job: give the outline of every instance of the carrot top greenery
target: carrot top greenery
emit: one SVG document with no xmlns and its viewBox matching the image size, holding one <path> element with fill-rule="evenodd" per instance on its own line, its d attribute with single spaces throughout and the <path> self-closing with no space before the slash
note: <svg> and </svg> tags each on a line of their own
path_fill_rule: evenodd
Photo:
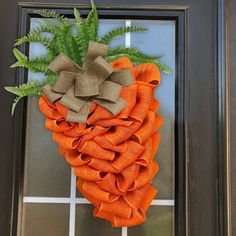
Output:
<svg viewBox="0 0 236 236">
<path fill-rule="evenodd" d="M 30 59 L 16 48 L 12 49 L 17 61 L 17 62 L 11 66 L 13 68 L 18 67 L 22 67 L 34 72 L 40 72 L 46 74 L 46 79 L 43 81 L 30 81 L 19 86 L 5 87 L 6 90 L 16 95 L 12 108 L 12 114 L 13 114 L 16 106 L 20 99 L 27 96 L 41 95 L 42 87 L 46 84 L 52 85 L 57 79 L 57 75 L 48 68 L 51 61 L 61 53 L 65 54 L 77 64 L 81 66 L 87 51 L 89 41 L 92 41 L 107 44 L 109 45 L 112 40 L 122 37 L 126 32 L 143 32 L 148 30 L 146 28 L 133 26 L 116 28 L 111 31 L 102 37 L 98 37 L 98 14 L 96 6 L 93 1 L 91 2 L 92 8 L 86 19 L 82 18 L 78 10 L 74 8 L 74 13 L 75 21 L 69 21 L 65 16 L 61 15 L 54 10 L 50 11 L 40 10 L 34 12 L 45 18 L 39 19 L 41 25 L 30 32 L 25 36 L 16 40 L 15 47 L 24 43 L 36 42 L 40 43 L 46 47 L 48 52 L 46 56 L 37 57 Z M 160 56 L 152 57 L 146 55 L 135 48 L 129 48 L 117 47 L 113 49 L 109 49 L 108 55 L 105 59 L 109 62 L 121 57 L 128 57 L 135 65 L 140 63 L 151 62 L 156 64 L 162 72 L 169 74 L 171 73 L 169 68 L 160 62 Z M 44 36 L 46 32 L 51 36 Z M 48 18 L 53 18 L 53 21 L 48 20 Z M 73 32 L 75 28 L 77 32 Z"/>
</svg>

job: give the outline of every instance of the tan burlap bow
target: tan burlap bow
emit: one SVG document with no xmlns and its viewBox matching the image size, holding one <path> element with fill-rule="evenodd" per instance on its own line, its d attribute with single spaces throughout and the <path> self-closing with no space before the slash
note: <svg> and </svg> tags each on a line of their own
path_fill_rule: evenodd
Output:
<svg viewBox="0 0 236 236">
<path fill-rule="evenodd" d="M 87 118 L 89 114 L 89 106 L 93 101 L 110 111 L 113 115 L 117 115 L 126 105 L 126 103 L 120 96 L 122 86 L 127 86 L 133 84 L 133 78 L 130 70 L 127 69 L 123 70 L 114 70 L 105 60 L 108 50 L 108 45 L 93 42 L 89 42 L 87 54 L 86 54 L 82 68 L 75 63 L 69 58 L 65 54 L 61 53 L 49 64 L 49 69 L 58 74 L 58 78 L 52 86 L 48 85 L 45 85 L 42 90 L 50 102 L 54 102 L 58 100 L 63 105 L 69 109 L 66 120 L 70 122 L 86 123 Z"/>
</svg>

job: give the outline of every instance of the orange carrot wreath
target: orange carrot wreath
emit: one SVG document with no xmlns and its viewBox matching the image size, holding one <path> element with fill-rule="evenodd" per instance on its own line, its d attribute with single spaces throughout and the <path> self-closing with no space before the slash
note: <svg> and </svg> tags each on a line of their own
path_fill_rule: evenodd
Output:
<svg viewBox="0 0 236 236">
<path fill-rule="evenodd" d="M 154 90 L 160 83 L 161 78 L 160 69 L 169 74 L 169 69 L 158 61 L 159 57 L 150 57 L 133 48 L 121 48 L 109 49 L 109 42 L 127 32 L 141 32 L 146 30 L 141 27 L 124 27 L 115 29 L 100 39 L 97 37 L 98 19 L 96 6 L 92 2 L 92 9 L 87 18 L 82 20 L 78 11 L 74 10 L 76 23 L 69 23 L 66 18 L 53 11 L 37 11 L 42 17 L 54 17 L 60 24 L 45 20 L 41 21 L 42 25 L 31 32 L 26 36 L 17 40 L 16 45 L 23 43 L 35 41 L 40 42 L 48 48 L 48 56 L 29 60 L 20 50 L 14 49 L 14 54 L 18 60 L 12 67 L 21 66 L 33 71 L 46 73 L 47 79 L 42 82 L 31 82 L 15 87 L 5 87 L 8 91 L 14 93 L 16 97 L 13 107 L 13 112 L 17 103 L 23 96 L 40 95 L 39 102 L 39 109 L 46 118 L 45 123 L 46 128 L 52 132 L 52 138 L 59 146 L 59 151 L 68 164 L 72 166 L 74 173 L 78 178 L 77 187 L 80 191 L 94 206 L 93 215 L 110 221 L 113 227 L 132 226 L 140 224 L 146 221 L 146 212 L 158 191 L 152 186 L 153 177 L 157 174 L 159 167 L 154 158 L 160 143 L 160 135 L 157 130 L 163 123 L 163 119 L 157 114 L 160 104 L 154 97 Z M 54 37 L 47 38 L 42 36 L 41 32 L 50 32 Z M 72 33 L 72 28 L 78 28 L 77 34 Z"/>
</svg>

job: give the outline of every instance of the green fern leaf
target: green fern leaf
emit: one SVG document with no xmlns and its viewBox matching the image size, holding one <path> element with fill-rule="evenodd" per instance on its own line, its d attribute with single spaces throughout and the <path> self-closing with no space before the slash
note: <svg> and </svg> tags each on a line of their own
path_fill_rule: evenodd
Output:
<svg viewBox="0 0 236 236">
<path fill-rule="evenodd" d="M 54 25 L 55 24 L 42 24 L 42 22 L 40 22 L 44 19 L 38 19 L 38 20 L 41 24 L 41 25 L 31 31 L 30 32 L 30 33 L 35 34 L 39 34 L 45 32 L 49 33 L 53 33 Z"/>
<path fill-rule="evenodd" d="M 70 53 L 71 56 L 70 57 L 74 62 L 80 65 L 82 64 L 81 62 L 82 60 L 82 56 L 80 59 L 81 51 L 82 47 L 81 49 L 77 46 L 77 42 L 75 38 L 76 37 L 69 36 L 71 37 L 68 37 L 67 41 L 69 45 Z"/>
<path fill-rule="evenodd" d="M 54 10 L 49 11 L 47 10 L 41 9 L 43 10 L 36 10 L 33 12 L 47 18 L 51 18 L 60 19 L 61 17 L 59 13 L 58 13 Z"/>
<path fill-rule="evenodd" d="M 51 39 L 45 38 L 47 37 L 42 37 L 40 34 L 36 33 L 37 34 L 31 33 L 28 34 L 28 35 L 18 39 L 17 40 L 15 44 L 15 46 L 19 45 L 23 43 L 32 42 L 37 42 L 42 44 L 48 47 L 49 46 L 50 46 Z"/>
<path fill-rule="evenodd" d="M 11 116 L 13 116 L 17 105 L 19 101 L 20 101 L 22 97 L 15 97 L 13 102 L 11 112 Z"/>
<path fill-rule="evenodd" d="M 74 36 L 72 33 L 72 28 L 75 24 L 74 23 L 66 24 L 55 22 L 51 22 L 47 20 L 43 19 L 39 19 L 40 23 L 44 25 L 44 27 L 48 29 L 54 36 L 47 46 L 48 51 L 48 58 L 52 60 L 53 59 L 61 52 L 62 52 L 71 58 L 71 59 L 76 61 L 77 55 L 77 46 L 75 41 Z"/>
<path fill-rule="evenodd" d="M 126 56 L 127 57 L 135 64 L 150 62 L 156 64 L 162 72 L 166 73 L 167 74 L 171 74 L 171 70 L 166 66 L 163 64 L 159 62 L 159 60 L 161 56 L 151 57 L 139 52 L 139 50 L 135 48 L 127 48 L 117 47 L 116 49 L 110 50 L 106 59 L 107 61 L 111 61 L 116 59 L 122 57 Z"/>
<path fill-rule="evenodd" d="M 147 29 L 143 27 L 132 26 L 130 27 L 120 27 L 113 30 L 107 34 L 102 37 L 99 41 L 101 43 L 109 44 L 112 40 L 117 39 L 123 36 L 125 33 L 130 32 L 143 32 L 147 31 Z"/>
<path fill-rule="evenodd" d="M 47 20 L 43 19 L 39 19 L 39 21 L 42 25 L 42 28 L 45 29 L 45 32 L 48 32 L 52 34 L 54 36 L 50 40 L 46 46 L 48 50 L 48 59 L 52 60 L 53 59 L 61 52 L 60 50 L 62 47 L 65 48 L 65 41 L 63 37 L 60 36 L 62 35 L 66 35 L 66 33 L 62 31 L 64 31 L 64 27 L 62 27 L 62 25 L 54 23 L 56 22 L 51 22 Z M 59 39 L 62 38 L 62 39 L 60 42 Z M 59 43 L 59 47 L 58 45 Z M 64 42 L 61 42 L 62 41 Z"/>
<path fill-rule="evenodd" d="M 74 39 L 77 49 L 77 55 L 76 60 L 75 60 L 78 65 L 82 66 L 84 58 L 85 55 L 87 50 L 88 44 L 89 41 L 83 37 L 80 36 L 82 35 L 79 35 L 74 38 Z"/>
<path fill-rule="evenodd" d="M 163 64 L 157 61 L 156 63 L 160 70 L 164 72 L 166 74 L 171 75 L 172 74 L 172 70 L 171 72 L 170 68 Z"/>
<path fill-rule="evenodd" d="M 16 48 L 15 49 L 14 47 L 13 52 L 15 56 L 18 61 L 12 65 L 11 64 L 11 68 L 20 67 L 20 66 L 24 67 L 27 63 L 28 59 L 28 57 L 26 56 Z"/>
<path fill-rule="evenodd" d="M 15 57 L 19 60 L 10 67 L 12 68 L 19 67 L 23 67 L 28 69 L 29 70 L 36 72 L 47 72 L 48 70 L 48 66 L 50 62 L 47 57 L 42 56 L 40 57 L 36 57 L 32 59 L 29 60 L 27 56 L 26 56 L 17 49 L 15 47 L 13 50 Z"/>
<path fill-rule="evenodd" d="M 77 10 L 75 8 L 74 14 L 77 15 L 76 18 L 76 26 L 78 30 L 78 34 L 74 37 L 74 41 L 76 45 L 77 51 L 76 63 L 82 66 L 85 54 L 86 53 L 89 41 L 89 36 L 87 31 L 87 27 L 85 23 L 85 20 L 80 17 L 79 17 L 78 13 L 79 14 Z"/>
<path fill-rule="evenodd" d="M 43 17 L 48 18 L 53 18 L 59 20 L 61 23 L 66 24 L 67 20 L 67 18 L 64 18 L 66 17 L 60 15 L 59 13 L 54 10 L 49 11 L 42 9 L 44 10 L 35 10 L 34 13 L 38 14 Z"/>
<path fill-rule="evenodd" d="M 44 32 L 48 32 L 54 34 L 52 35 L 56 35 L 59 31 L 60 33 L 60 24 L 61 23 L 57 22 L 50 21 L 46 19 L 38 19 L 38 21 L 42 26 L 45 30 Z"/>
<path fill-rule="evenodd" d="M 23 62 L 27 61 L 28 59 L 26 55 L 25 55 L 16 48 L 15 49 L 14 47 L 13 52 L 18 61 Z"/>
<path fill-rule="evenodd" d="M 96 6 L 94 2 L 95 1 L 91 1 L 91 4 L 92 8 L 87 17 L 85 21 L 85 27 L 87 28 L 87 32 L 89 37 L 89 40 L 96 41 L 97 41 L 98 29 L 98 14 Z"/>
<path fill-rule="evenodd" d="M 4 88 L 9 92 L 14 94 L 19 97 L 22 97 L 36 95 L 40 95 L 41 93 L 41 89 L 42 83 L 35 81 L 30 81 L 30 82 L 16 86 L 10 87 L 8 86 Z"/>
<path fill-rule="evenodd" d="M 40 34 L 44 32 L 48 33 L 53 34 L 55 30 L 55 25 L 51 23 L 44 23 L 46 22 L 40 24 L 43 24 L 39 26 L 33 30 L 28 33 L 28 35 L 23 37 L 16 40 L 15 46 L 24 43 L 32 41 L 34 41 L 36 36 L 40 37 Z M 48 42 L 49 41 L 44 42 L 44 40 L 42 40 L 42 44 L 43 43 L 47 44 Z M 43 37 L 43 39 L 49 40 L 49 39 Z M 36 41 L 39 41 L 37 38 Z M 39 19 L 39 21 L 41 20 L 43 19 Z"/>
<path fill-rule="evenodd" d="M 145 54 L 140 52 L 138 49 L 134 48 L 128 48 L 118 47 L 114 49 L 109 51 L 108 53 L 108 57 L 120 55 L 129 55 L 136 58 L 140 60 L 140 62 L 151 61 L 155 61 L 161 57 L 162 56 L 153 56 L 155 57 L 145 55 Z"/>
<path fill-rule="evenodd" d="M 50 62 L 47 57 L 40 56 L 42 57 L 36 57 L 32 59 L 28 60 L 27 64 L 24 67 L 32 71 L 37 72 L 42 72 L 46 73 L 48 70 L 48 66 Z"/>
<path fill-rule="evenodd" d="M 17 61 L 17 62 L 11 65 L 10 68 L 23 67 L 24 67 L 25 64 L 21 62 Z"/>
<path fill-rule="evenodd" d="M 74 14 L 75 18 L 78 23 L 81 23 L 82 20 L 79 12 L 75 7 L 74 9 Z"/>
<path fill-rule="evenodd" d="M 37 95 L 41 95 L 41 88 L 42 84 L 41 83 L 36 81 L 32 81 L 18 86 L 10 87 L 5 87 L 6 90 L 11 93 L 15 94 L 16 96 L 13 103 L 12 108 L 11 114 L 13 115 L 15 110 L 16 106 L 18 103 L 23 97 Z"/>
<path fill-rule="evenodd" d="M 97 41 L 98 27 L 98 15 L 96 7 L 93 1 L 91 1 L 92 9 L 85 20 L 81 18 L 79 11 L 76 9 L 74 9 L 74 13 L 76 20 L 76 26 L 78 30 L 78 35 L 75 36 L 74 40 L 72 40 L 75 44 L 76 42 L 77 53 L 75 61 L 80 65 L 84 64 L 83 63 L 83 60 L 87 50 L 88 44 L 90 40 L 95 41 Z"/>
</svg>

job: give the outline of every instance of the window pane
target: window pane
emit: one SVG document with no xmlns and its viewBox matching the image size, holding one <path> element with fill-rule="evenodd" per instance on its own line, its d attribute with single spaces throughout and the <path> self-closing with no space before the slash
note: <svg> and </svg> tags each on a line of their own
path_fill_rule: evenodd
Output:
<svg viewBox="0 0 236 236">
<path fill-rule="evenodd" d="M 27 203 L 29 204 L 24 204 L 23 208 L 22 227 L 22 234 L 20 235 L 27 236 L 64 236 L 68 235 L 69 229 L 69 206 L 64 204 L 31 204 Z"/>
<path fill-rule="evenodd" d="M 122 234 L 121 228 L 112 228 L 109 222 L 93 217 L 92 212 L 93 207 L 89 204 L 75 203 L 75 196 L 82 198 L 82 195 L 77 191 L 76 196 L 73 195 L 75 188 L 75 181 L 71 175 L 71 170 L 69 166 L 62 157 L 58 154 L 57 146 L 51 139 L 51 135 L 44 125 L 45 118 L 38 112 L 37 98 L 28 98 L 26 141 L 24 188 L 24 199 L 28 198 L 23 205 L 22 236 L 35 235 L 61 235 L 65 236 L 74 231 L 75 235 L 92 236 L 90 235 L 117 236 Z M 169 200 L 174 200 L 174 157 L 175 153 L 174 146 L 175 100 L 175 25 L 174 21 L 167 21 L 133 20 L 129 21 L 121 20 L 100 20 L 99 35 L 103 35 L 112 29 L 126 25 L 138 26 L 142 26 L 148 29 L 148 32 L 142 33 L 133 33 L 128 37 L 124 37 L 114 41 L 111 45 L 112 48 L 119 46 L 129 46 L 138 48 L 143 52 L 150 55 L 163 55 L 162 62 L 170 67 L 173 75 L 167 75 L 163 74 L 161 84 L 156 90 L 155 97 L 160 100 L 161 106 L 159 113 L 165 120 L 164 126 L 159 130 L 161 134 L 161 143 L 157 154 L 155 158 L 160 166 L 160 171 L 153 182 L 159 193 L 156 199 Z M 146 223 L 142 225 L 128 229 L 128 236 L 138 235 L 147 236 L 159 235 L 174 236 L 174 207 L 171 202 L 170 206 L 151 206 L 148 212 L 148 219 Z M 47 52 L 46 48 L 39 44 L 35 43 L 30 43 L 29 56 L 32 58 L 36 56 L 45 55 Z M 42 80 L 46 77 L 42 74 L 29 72 L 28 77 L 29 80 Z M 39 25 L 37 18 L 31 18 L 31 30 Z M 49 203 L 43 203 L 46 197 L 50 197 Z"/>
<path fill-rule="evenodd" d="M 77 205 L 76 210 L 76 228 L 75 235 L 88 236 L 121 236 L 121 229 L 119 228 L 113 228 L 110 224 L 110 223 L 104 220 L 97 218 L 93 217 L 93 206 L 89 205 Z"/>
<path fill-rule="evenodd" d="M 25 163 L 24 186 L 24 196 L 34 196 L 67 197 L 70 195 L 70 168 L 65 162 L 63 157 L 59 155 L 58 150 L 58 145 L 51 140 L 51 134 L 46 129 L 44 125 L 45 118 L 40 114 L 37 103 L 38 99 L 35 97 L 31 97 L 28 99 L 27 114 L 26 139 L 25 152 Z"/>
<path fill-rule="evenodd" d="M 137 235 L 144 236 L 173 236 L 174 234 L 174 219 L 173 217 L 174 211 L 173 207 L 159 206 L 151 206 L 149 210 L 147 215 L 148 219 L 146 223 L 142 225 L 134 227 L 129 228 L 128 231 L 128 236 L 139 236 Z"/>
</svg>

